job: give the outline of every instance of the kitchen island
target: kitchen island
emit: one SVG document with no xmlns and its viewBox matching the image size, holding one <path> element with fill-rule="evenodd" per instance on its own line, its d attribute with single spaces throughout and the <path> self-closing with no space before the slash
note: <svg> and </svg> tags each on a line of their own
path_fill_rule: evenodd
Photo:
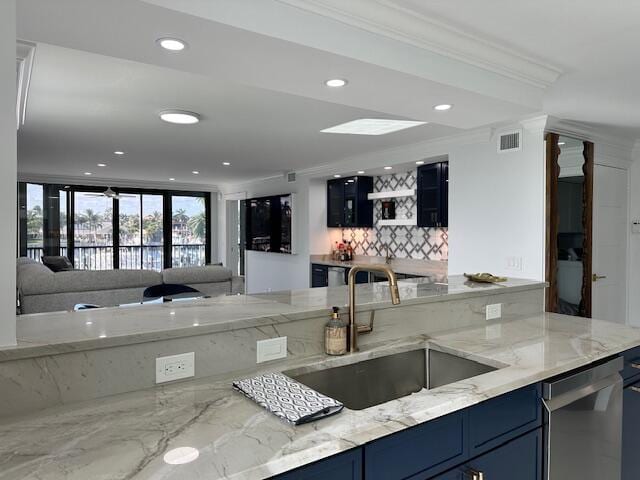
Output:
<svg viewBox="0 0 640 480">
<path fill-rule="evenodd" d="M 243 368 L 227 368 L 226 372 L 189 381 L 55 406 L 0 419 L 0 479 L 223 479 L 258 479 L 280 474 L 342 454 L 453 414 L 631 349 L 640 345 L 640 330 L 601 321 L 539 312 L 510 317 L 505 310 L 505 318 L 488 322 L 484 319 L 452 324 L 453 328 L 438 327 L 429 333 L 413 334 L 402 333 L 391 339 L 375 330 L 368 342 L 361 344 L 361 351 L 342 357 L 328 357 L 320 352 L 292 355 L 284 360 L 247 367 L 241 360 L 235 363 Z M 361 410 L 346 409 L 336 415 L 310 424 L 295 426 L 285 423 L 232 389 L 231 382 L 236 379 L 271 371 L 310 371 L 338 366 L 417 349 L 429 349 L 470 359 L 492 367 L 490 372 L 430 389 Z M 298 302 L 309 303 L 316 293 L 303 292 L 261 296 L 255 301 L 270 301 L 288 315 Z M 479 290 L 460 281 L 457 292 L 460 308 L 473 305 L 479 295 L 502 287 L 489 285 L 487 290 Z M 520 294 L 534 288 L 541 292 L 544 285 L 534 282 L 514 281 L 511 285 Z M 414 298 L 406 298 L 407 308 L 420 312 L 430 303 Z M 371 304 L 393 311 L 385 298 Z M 403 287 L 410 291 L 422 282 L 409 280 Z M 363 286 L 362 299 L 368 288 L 375 299 L 376 285 Z M 447 304 L 450 316 L 457 316 L 455 304 Z M 209 322 L 210 328 L 221 328 L 222 320 Z M 429 302 L 443 303 L 442 291 Z M 170 464 L 176 455 L 187 463 Z M 422 322 L 439 321 L 422 315 Z M 210 306 L 198 305 L 201 315 Z M 393 321 L 401 325 L 403 318 L 394 317 Z M 236 350 L 239 359 L 243 352 Z"/>
</svg>

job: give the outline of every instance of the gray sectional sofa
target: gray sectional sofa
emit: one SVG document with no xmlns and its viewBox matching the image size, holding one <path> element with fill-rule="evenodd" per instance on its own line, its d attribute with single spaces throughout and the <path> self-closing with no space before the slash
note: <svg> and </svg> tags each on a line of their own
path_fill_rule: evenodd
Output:
<svg viewBox="0 0 640 480">
<path fill-rule="evenodd" d="M 216 265 L 198 267 L 172 268 L 159 272 L 144 270 L 114 270 L 94 271 L 78 270 L 54 272 L 43 264 L 27 258 L 23 257 L 17 259 L 17 284 L 20 314 L 72 310 L 75 304 L 86 303 L 107 306 L 113 306 L 141 301 L 143 292 L 147 287 L 163 283 L 176 283 L 189 285 L 207 295 L 216 296 L 243 293 L 244 285 L 242 277 L 234 277 L 229 269 Z"/>
</svg>

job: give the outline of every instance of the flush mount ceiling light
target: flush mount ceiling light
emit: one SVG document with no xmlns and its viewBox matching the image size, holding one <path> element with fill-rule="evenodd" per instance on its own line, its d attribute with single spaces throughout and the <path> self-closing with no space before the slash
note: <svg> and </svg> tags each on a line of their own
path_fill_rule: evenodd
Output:
<svg viewBox="0 0 640 480">
<path fill-rule="evenodd" d="M 191 172 L 193 173 L 191 174 L 197 175 L 201 172 L 195 170 Z"/>
<path fill-rule="evenodd" d="M 166 110 L 160 113 L 160 117 L 163 121 L 174 124 L 187 125 L 197 124 L 200 120 L 200 115 L 194 112 L 185 111 L 181 110 Z"/>
<path fill-rule="evenodd" d="M 445 111 L 449 110 L 454 106 L 450 104 L 438 104 L 440 105 L 436 105 L 432 108 L 437 111 Z"/>
<path fill-rule="evenodd" d="M 100 167 L 106 167 L 106 164 L 102 163 L 98 163 L 97 166 Z"/>
<path fill-rule="evenodd" d="M 357 174 L 361 175 L 365 174 L 365 171 L 364 170 L 360 170 L 356 172 L 358 173 Z"/>
<path fill-rule="evenodd" d="M 334 174 L 333 177 L 336 178 L 341 178 L 341 175 L 339 174 Z"/>
<path fill-rule="evenodd" d="M 175 181 L 175 178 L 171 177 L 170 179 L 169 177 L 169 181 Z"/>
<path fill-rule="evenodd" d="M 384 170 L 390 170 L 394 167 L 388 166 L 384 166 L 384 168 L 383 166 Z"/>
<path fill-rule="evenodd" d="M 330 79 L 325 81 L 325 85 L 332 88 L 337 88 L 345 86 L 348 82 L 344 79 L 337 78 L 335 79 Z"/>
<path fill-rule="evenodd" d="M 84 175 L 88 176 L 92 175 L 92 172 L 84 172 Z"/>
<path fill-rule="evenodd" d="M 124 155 L 124 153 L 126 152 L 122 151 L 117 150 L 117 151 L 112 152 L 116 155 Z"/>
<path fill-rule="evenodd" d="M 229 162 L 222 162 L 222 165 L 225 166 L 229 166 L 232 164 Z"/>
<path fill-rule="evenodd" d="M 419 161 L 414 162 L 417 164 L 415 165 L 423 165 L 425 162 L 421 160 Z"/>
<path fill-rule="evenodd" d="M 163 37 L 156 41 L 159 46 L 166 50 L 173 52 L 178 52 L 184 50 L 187 46 L 186 42 L 177 38 L 167 37 Z"/>
<path fill-rule="evenodd" d="M 349 134 L 358 135 L 382 135 L 417 126 L 426 124 L 427 122 L 403 120 L 362 118 L 332 127 L 327 128 L 320 131 L 323 133 Z"/>
</svg>

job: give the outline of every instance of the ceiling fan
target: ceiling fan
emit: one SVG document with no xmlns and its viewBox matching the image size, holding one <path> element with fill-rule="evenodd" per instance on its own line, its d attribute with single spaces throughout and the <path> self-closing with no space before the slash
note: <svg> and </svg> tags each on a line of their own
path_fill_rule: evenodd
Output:
<svg viewBox="0 0 640 480">
<path fill-rule="evenodd" d="M 119 199 L 125 197 L 135 197 L 135 195 L 127 194 L 119 194 L 114 191 L 111 187 L 108 187 L 104 192 L 96 193 L 85 193 L 86 196 L 90 196 L 99 197 L 103 196 L 112 199 Z"/>
</svg>

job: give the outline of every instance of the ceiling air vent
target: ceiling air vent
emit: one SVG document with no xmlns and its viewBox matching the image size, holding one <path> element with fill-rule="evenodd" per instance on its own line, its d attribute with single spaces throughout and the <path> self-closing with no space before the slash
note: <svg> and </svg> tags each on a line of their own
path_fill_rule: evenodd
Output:
<svg viewBox="0 0 640 480">
<path fill-rule="evenodd" d="M 498 135 L 498 153 L 502 153 L 513 152 L 521 150 L 521 146 L 522 130 L 517 130 L 515 131 L 504 132 Z"/>
<path fill-rule="evenodd" d="M 291 172 L 287 173 L 287 181 L 290 183 L 292 183 L 296 181 L 296 173 L 294 172 Z"/>
</svg>

